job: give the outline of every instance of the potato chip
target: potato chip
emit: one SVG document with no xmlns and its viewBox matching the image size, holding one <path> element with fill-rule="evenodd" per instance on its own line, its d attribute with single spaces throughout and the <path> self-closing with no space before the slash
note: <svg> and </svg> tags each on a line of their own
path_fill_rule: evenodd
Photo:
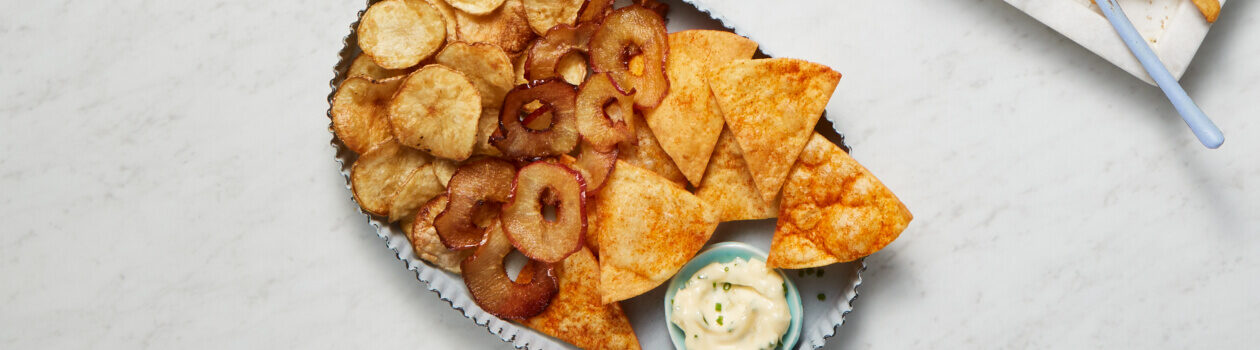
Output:
<svg viewBox="0 0 1260 350">
<path fill-rule="evenodd" d="M 573 85 L 579 85 L 586 80 L 588 73 L 588 68 L 585 57 L 581 54 L 577 52 L 571 52 L 561 57 L 556 68 L 561 77 L 564 81 Z"/>
<path fill-rule="evenodd" d="M 434 165 L 434 169 L 433 169 L 435 176 L 443 187 L 447 186 L 451 178 L 458 167 L 458 163 L 449 159 L 437 158 L 431 163 Z"/>
<path fill-rule="evenodd" d="M 446 42 L 449 43 L 457 41 L 458 29 L 457 20 L 455 15 L 456 11 L 446 0 L 427 0 L 428 3 L 438 10 L 442 16 L 445 26 L 445 34 Z M 407 0 L 410 1 L 417 1 L 415 0 Z"/>
<path fill-rule="evenodd" d="M 766 201 L 772 201 L 779 191 L 792 165 L 808 140 L 841 77 L 839 73 L 826 66 L 798 59 L 774 58 L 775 59 L 740 60 L 718 68 L 709 74 L 708 82 L 729 127 L 735 135 L 759 190 Z"/>
<path fill-rule="evenodd" d="M 394 222 L 415 216 L 421 206 L 432 198 L 445 192 L 445 188 L 438 180 L 434 171 L 434 163 L 431 162 L 415 170 L 398 190 L 392 201 L 389 214 L 389 221 Z"/>
<path fill-rule="evenodd" d="M 364 77 L 352 77 L 342 82 L 333 98 L 331 111 L 333 130 L 339 139 L 350 149 L 358 154 L 362 154 L 372 147 L 384 141 L 393 139 L 392 130 L 385 112 L 385 107 L 402 81 L 401 77 L 379 82 L 374 82 Z"/>
<path fill-rule="evenodd" d="M 437 51 L 445 39 L 445 27 L 441 14 L 437 9 L 425 2 L 394 0 L 384 0 L 371 6 L 363 15 L 357 31 L 359 45 L 363 52 L 371 56 L 379 66 L 388 69 L 400 69 L 414 66 Z"/>
<path fill-rule="evenodd" d="M 386 216 L 390 213 L 390 209 L 395 195 L 411 174 L 431 160 L 430 156 L 416 150 L 405 147 L 393 141 L 387 141 L 379 144 L 363 154 L 356 160 L 351 169 L 350 179 L 353 196 L 363 210 L 375 215 Z"/>
<path fill-rule="evenodd" d="M 1213 23 L 1217 20 L 1221 7 L 1219 0 L 1193 0 L 1194 5 L 1196 5 L 1205 18 L 1209 23 Z"/>
<path fill-rule="evenodd" d="M 871 254 L 883 248 L 899 236 L 913 218 L 903 203 L 873 175 L 844 151 L 821 135 L 814 133 L 788 177 L 783 189 L 780 213 L 767 262 L 768 266 L 782 268 L 803 268 L 823 266 L 831 263 L 852 261 Z"/>
<path fill-rule="evenodd" d="M 670 51 L 665 66 L 670 88 L 669 92 L 657 107 L 644 113 L 645 120 L 659 141 L 662 148 L 671 158 L 692 185 L 699 185 L 724 124 L 722 114 L 705 80 L 709 70 L 734 60 L 751 58 L 758 46 L 756 42 L 730 32 L 710 30 L 690 30 L 668 34 Z"/>
<path fill-rule="evenodd" d="M 619 145 L 619 159 L 631 164 L 650 170 L 681 186 L 686 186 L 686 178 L 662 148 L 650 129 L 645 125 L 641 115 L 636 114 L 636 118 L 631 118 L 631 123 L 635 130 L 638 144 L 623 143 Z"/>
<path fill-rule="evenodd" d="M 487 14 L 503 5 L 504 0 L 446 0 L 452 6 L 459 10 L 469 14 L 478 15 Z"/>
<path fill-rule="evenodd" d="M 765 201 L 758 190 L 737 143 L 729 129 L 725 127 L 719 138 L 711 160 L 709 161 L 704 178 L 696 191 L 696 195 L 718 209 L 722 221 L 728 221 L 762 219 L 776 217 L 779 208 L 777 201 Z"/>
<path fill-rule="evenodd" d="M 498 9 L 483 15 L 474 15 L 456 11 L 458 35 L 459 40 L 467 42 L 485 42 L 498 46 L 510 55 L 515 55 L 524 50 L 535 36 L 527 22 L 521 0 L 507 0 Z"/>
<path fill-rule="evenodd" d="M 433 223 L 437 215 L 445 209 L 449 198 L 443 194 L 433 198 L 420 207 L 418 213 L 410 220 L 403 223 L 404 231 L 411 242 L 416 255 L 422 259 L 440 268 L 457 274 L 461 273 L 460 262 L 473 253 L 474 249 L 468 249 L 457 251 L 451 251 L 442 244 Z"/>
<path fill-rule="evenodd" d="M 529 55 L 525 53 L 521 53 L 515 57 L 513 62 L 514 74 L 514 84 L 517 85 L 527 84 L 529 82 L 524 78 L 525 70 L 525 65 Z"/>
<path fill-rule="evenodd" d="M 523 4 L 528 23 L 536 34 L 543 35 L 550 29 L 558 24 L 574 25 L 585 0 L 523 0 Z"/>
<path fill-rule="evenodd" d="M 470 156 L 476 143 L 478 120 L 481 114 L 481 99 L 475 85 L 462 73 L 443 65 L 428 65 L 408 75 L 386 109 L 395 137 L 404 145 L 423 150 L 439 157 L 462 161 Z"/>
<path fill-rule="evenodd" d="M 602 304 L 599 291 L 600 273 L 598 262 L 589 250 L 581 249 L 564 260 L 556 271 L 559 281 L 559 291 L 545 310 L 539 315 L 526 319 L 523 324 L 542 333 L 555 337 L 584 349 L 640 349 L 640 345 L 629 321 L 619 303 Z"/>
<path fill-rule="evenodd" d="M 498 129 L 500 113 L 498 108 L 485 108 L 479 118 L 476 135 L 476 143 L 473 150 L 473 155 L 501 156 L 502 152 L 497 148 L 490 144 L 489 140 L 493 133 Z"/>
<path fill-rule="evenodd" d="M 513 68 L 511 60 L 498 46 L 484 43 L 469 44 L 464 42 L 454 42 L 449 44 L 435 56 L 434 63 L 444 65 L 464 73 L 477 88 L 481 96 L 483 109 L 488 108 L 497 108 L 502 105 L 503 99 L 506 94 L 513 86 Z"/>
<path fill-rule="evenodd" d="M 374 62 L 371 56 L 364 54 L 359 54 L 352 62 L 347 73 L 347 77 L 360 77 L 376 81 L 378 81 L 401 76 L 407 73 L 405 69 L 386 69 L 379 66 Z"/>
<path fill-rule="evenodd" d="M 681 187 L 650 171 L 619 160 L 603 188 L 596 197 L 594 220 L 588 223 L 588 229 L 597 232 L 601 275 L 599 286 L 603 303 L 615 302 L 639 295 L 652 289 L 672 276 L 708 241 L 718 224 L 718 212 L 702 200 Z"/>
</svg>

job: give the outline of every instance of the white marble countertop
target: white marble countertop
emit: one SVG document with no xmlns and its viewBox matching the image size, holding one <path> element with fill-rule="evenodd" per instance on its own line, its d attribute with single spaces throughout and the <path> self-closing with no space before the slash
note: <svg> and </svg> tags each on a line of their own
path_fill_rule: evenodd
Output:
<svg viewBox="0 0 1260 350">
<path fill-rule="evenodd" d="M 855 311 L 828 348 L 1248 348 L 1260 345 L 1260 182 L 1260 100 L 1260 3 L 1231 0 L 1182 82 L 1228 137 L 1222 150 L 1204 150 L 1157 91 L 1000 1 L 833 2 L 823 8 L 783 8 L 732 21 L 750 28 L 776 28 L 758 39 L 777 55 L 821 61 L 845 73 L 831 106 L 856 156 L 898 193 L 917 217 L 900 239 L 870 260 Z M 325 109 L 332 63 L 362 1 L 240 1 L 162 2 L 127 0 L 115 2 L 36 1 L 0 13 L 0 37 L 9 44 L 0 53 L 0 233 L 0 348 L 507 348 L 425 290 L 386 249 L 352 204 L 332 158 Z"/>
</svg>

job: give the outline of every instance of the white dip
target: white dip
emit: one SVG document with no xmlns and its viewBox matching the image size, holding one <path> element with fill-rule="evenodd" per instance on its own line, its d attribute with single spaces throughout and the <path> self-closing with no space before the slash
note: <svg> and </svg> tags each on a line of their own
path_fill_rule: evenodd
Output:
<svg viewBox="0 0 1260 350">
<path fill-rule="evenodd" d="M 697 271 L 676 294 L 671 302 L 672 314 L 671 321 L 685 332 L 685 345 L 688 350 L 719 349 L 774 349 L 789 326 L 791 317 L 786 301 L 784 281 L 781 276 L 759 259 L 746 260 L 738 258 L 728 263 L 713 263 Z"/>
</svg>

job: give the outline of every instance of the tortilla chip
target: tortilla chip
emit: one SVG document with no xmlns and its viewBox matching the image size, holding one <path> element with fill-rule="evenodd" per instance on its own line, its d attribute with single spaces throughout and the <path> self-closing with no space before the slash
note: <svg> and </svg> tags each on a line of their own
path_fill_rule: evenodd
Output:
<svg viewBox="0 0 1260 350">
<path fill-rule="evenodd" d="M 640 349 L 639 343 L 628 319 L 618 303 L 602 304 L 598 287 L 600 273 L 599 266 L 593 254 L 588 249 L 582 249 L 566 258 L 556 270 L 559 280 L 559 291 L 544 312 L 523 322 L 527 326 L 545 334 L 555 337 L 584 349 Z"/>
<path fill-rule="evenodd" d="M 637 138 L 637 145 L 625 143 L 619 144 L 619 159 L 652 171 L 681 186 L 685 186 L 687 179 L 662 148 L 650 129 L 645 124 L 640 114 L 636 113 L 636 117 L 630 119 Z"/>
<path fill-rule="evenodd" d="M 730 32 L 710 30 L 689 30 L 669 34 L 668 39 L 670 50 L 665 67 L 671 90 L 656 108 L 644 112 L 647 124 L 658 139 L 662 148 L 673 160 L 692 185 L 699 186 L 719 135 L 722 131 L 724 122 L 721 112 L 705 80 L 709 70 L 734 60 L 751 58 L 758 46 L 756 42 Z"/>
<path fill-rule="evenodd" d="M 1205 18 L 1210 23 L 1214 23 L 1218 18 L 1221 7 L 1220 0 L 1193 0 L 1194 5 L 1196 5 Z"/>
<path fill-rule="evenodd" d="M 797 59 L 777 58 L 737 61 L 719 68 L 711 73 L 708 81 L 728 125 L 735 135 L 763 198 L 771 202 L 779 191 L 790 169 L 808 140 L 841 77 L 839 73 L 826 66 Z"/>
<path fill-rule="evenodd" d="M 442 269 L 455 273 L 461 273 L 460 264 L 462 260 L 473 253 L 474 249 L 466 249 L 458 251 L 450 251 L 442 244 L 433 224 L 434 219 L 446 208 L 448 201 L 447 195 L 443 194 L 433 198 L 420 207 L 419 211 L 413 218 L 403 221 L 404 232 L 412 244 L 414 253 L 422 259 Z"/>
<path fill-rule="evenodd" d="M 738 145 L 729 129 L 723 129 L 711 159 L 708 164 L 705 176 L 697 190 L 696 195 L 715 207 L 720 213 L 721 221 L 728 221 L 762 219 L 775 217 L 779 209 L 777 201 L 765 201 L 758 190 Z"/>
<path fill-rule="evenodd" d="M 718 212 L 702 200 L 676 185 L 650 171 L 619 160 L 594 202 L 594 218 L 588 229 L 596 232 L 600 251 L 600 292 L 603 304 L 618 301 L 645 293 L 671 277 L 708 242 L 718 223 Z"/>
<path fill-rule="evenodd" d="M 823 266 L 831 263 L 852 261 L 871 254 L 883 248 L 899 236 L 913 218 L 903 203 L 871 173 L 841 149 L 816 132 L 806 146 L 784 185 L 780 213 L 767 262 L 768 266 L 779 268 L 803 268 Z"/>
</svg>

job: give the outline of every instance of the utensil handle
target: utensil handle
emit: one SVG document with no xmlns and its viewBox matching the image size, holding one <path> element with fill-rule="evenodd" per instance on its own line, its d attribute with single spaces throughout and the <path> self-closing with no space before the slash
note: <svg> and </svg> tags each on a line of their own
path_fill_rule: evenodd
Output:
<svg viewBox="0 0 1260 350">
<path fill-rule="evenodd" d="M 1215 149 L 1221 146 L 1224 141 L 1223 133 L 1193 101 L 1146 43 L 1144 38 L 1140 35 L 1124 13 L 1116 0 L 1097 0 L 1098 5 L 1126 44 L 1148 73 L 1162 90 L 1186 123 L 1203 145 L 1211 149 Z"/>
</svg>

